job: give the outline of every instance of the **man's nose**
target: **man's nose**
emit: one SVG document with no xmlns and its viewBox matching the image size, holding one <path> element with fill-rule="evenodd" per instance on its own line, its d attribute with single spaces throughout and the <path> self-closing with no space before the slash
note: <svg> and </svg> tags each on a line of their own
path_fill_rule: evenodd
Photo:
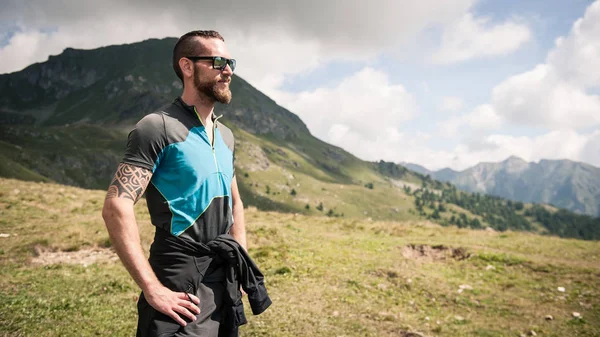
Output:
<svg viewBox="0 0 600 337">
<path fill-rule="evenodd" d="M 229 64 L 228 63 L 224 69 L 223 69 L 222 73 L 226 75 L 231 76 L 233 74 L 233 70 L 231 68 Z"/>
</svg>

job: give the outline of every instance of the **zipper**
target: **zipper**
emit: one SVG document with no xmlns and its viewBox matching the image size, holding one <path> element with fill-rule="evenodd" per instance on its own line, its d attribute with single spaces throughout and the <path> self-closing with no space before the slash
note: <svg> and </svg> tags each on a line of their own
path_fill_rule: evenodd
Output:
<svg viewBox="0 0 600 337">
<path fill-rule="evenodd" d="M 212 139 L 212 144 L 211 144 L 213 156 L 218 175 L 219 184 L 220 190 L 223 190 L 222 186 L 220 169 L 218 163 L 216 156 L 214 144 L 216 131 L 216 123 L 218 119 L 222 117 L 222 115 L 217 117 L 213 120 L 213 125 L 212 130 L 213 128 Z"/>
<path fill-rule="evenodd" d="M 221 174 L 217 159 L 214 145 L 216 129 L 216 124 L 217 120 L 221 118 L 223 115 L 219 116 L 218 116 L 213 120 L 212 133 L 212 137 L 210 143 L 214 161 L 218 176 L 220 190 L 222 190 Z M 201 124 L 201 125 L 205 127 L 205 132 L 209 133 L 208 132 L 208 131 L 196 109 L 194 105 L 194 110 Z"/>
</svg>

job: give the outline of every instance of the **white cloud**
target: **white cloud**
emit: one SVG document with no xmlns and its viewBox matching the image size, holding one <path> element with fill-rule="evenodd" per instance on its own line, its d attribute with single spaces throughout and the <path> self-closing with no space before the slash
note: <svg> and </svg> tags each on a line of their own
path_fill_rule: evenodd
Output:
<svg viewBox="0 0 600 337">
<path fill-rule="evenodd" d="M 582 128 L 600 125 L 600 96 L 589 93 L 589 89 L 600 86 L 600 1 L 597 1 L 588 7 L 583 18 L 576 21 L 567 37 L 559 38 L 554 49 L 549 52 L 546 63 L 538 65 L 533 69 L 524 73 L 512 76 L 494 88 L 492 103 L 496 112 L 514 123 L 542 126 L 554 129 L 561 128 Z"/>
<path fill-rule="evenodd" d="M 459 97 L 451 96 L 447 96 L 442 98 L 442 102 L 440 108 L 441 110 L 448 111 L 456 111 L 460 110 L 463 106 L 463 100 Z"/>
<path fill-rule="evenodd" d="M 497 129 L 501 127 L 503 123 L 503 119 L 495 112 L 492 106 L 488 104 L 484 104 L 476 107 L 474 110 L 469 113 L 448 119 L 437 123 L 437 127 L 441 136 L 448 138 L 454 138 L 465 128 L 468 126 L 470 133 L 479 133 L 483 131 L 487 131 Z"/>
<path fill-rule="evenodd" d="M 542 159 L 570 159 L 576 161 L 596 161 L 600 159 L 600 151 L 588 158 L 584 151 L 585 147 L 593 141 L 596 133 L 586 134 L 580 134 L 573 130 L 557 130 L 535 137 L 519 137 L 504 135 L 491 135 L 484 138 L 481 142 L 483 143 L 482 150 L 478 150 L 472 151 L 472 146 L 466 146 L 458 152 L 462 162 L 470 166 L 482 160 L 480 158 L 489 158 L 488 161 L 498 161 L 503 160 L 511 155 L 515 155 L 529 161 L 538 161 Z"/>
<path fill-rule="evenodd" d="M 355 154 L 360 155 L 373 150 L 365 148 L 366 152 L 350 147 L 345 143 L 345 138 L 354 136 L 366 139 L 375 139 L 382 136 L 382 128 L 398 129 L 403 122 L 411 118 L 417 111 L 417 105 L 413 96 L 403 86 L 391 84 L 386 74 L 380 71 L 369 68 L 364 69 L 346 78 L 334 87 L 330 88 L 320 88 L 313 91 L 294 94 L 281 92 L 276 95 L 279 103 L 299 115 L 309 128 L 313 134 L 322 139 L 351 150 Z M 393 135 L 392 131 L 387 131 L 389 136 Z"/>
<path fill-rule="evenodd" d="M 0 13 L 0 21 L 21 29 L 0 50 L 0 73 L 16 71 L 32 63 L 45 61 L 49 55 L 59 54 L 66 47 L 91 48 L 114 44 L 130 43 L 149 38 L 177 37 L 192 29 L 215 29 L 221 32 L 233 54 L 240 61 L 239 74 L 262 91 L 272 95 L 288 76 L 312 70 L 316 65 L 343 60 L 368 60 L 373 56 L 398 47 L 427 27 L 447 24 L 467 11 L 476 0 L 461 0 L 445 3 L 434 0 L 373 0 L 367 6 L 378 10 L 366 10 L 364 1 L 351 0 L 341 3 L 316 0 L 296 1 L 261 0 L 228 4 L 213 2 L 203 3 L 199 9 L 197 1 L 183 0 L 169 5 L 157 0 L 120 2 L 116 0 L 96 1 L 65 1 L 57 2 L 8 0 Z"/>
<path fill-rule="evenodd" d="M 347 78 L 334 87 L 295 94 L 285 93 L 283 105 L 299 114 L 313 133 L 321 139 L 349 150 L 360 158 L 373 161 L 381 159 L 396 162 L 404 161 L 425 164 L 428 168 L 437 169 L 448 167 L 458 170 L 467 168 L 483 161 L 501 161 L 512 155 L 516 155 L 528 161 L 538 161 L 542 159 L 568 159 L 593 163 L 600 163 L 600 153 L 598 145 L 600 141 L 600 130 L 587 134 L 581 134 L 574 130 L 556 130 L 536 137 L 514 136 L 499 134 L 485 135 L 491 130 L 496 130 L 503 125 L 502 117 L 498 116 L 491 105 L 480 105 L 467 114 L 440 124 L 441 129 L 445 127 L 446 122 L 457 123 L 457 132 L 469 127 L 470 133 L 480 135 L 449 150 L 434 150 L 428 145 L 431 135 L 419 132 L 400 132 L 403 123 L 418 113 L 418 108 L 413 96 L 401 86 L 391 84 L 384 73 L 370 68 L 366 68 Z"/>
<path fill-rule="evenodd" d="M 439 135 L 445 138 L 451 139 L 456 138 L 458 134 L 460 129 L 465 125 L 464 119 L 460 116 L 456 117 L 453 117 L 449 119 L 441 121 L 436 123 L 436 127 L 439 131 Z"/>
<path fill-rule="evenodd" d="M 346 125 L 342 124 L 333 124 L 329 129 L 327 136 L 328 136 L 329 141 L 330 141 L 335 144 L 339 144 L 343 142 L 344 139 L 348 134 L 349 129 L 350 131 L 350 127 Z"/>
<path fill-rule="evenodd" d="M 600 123 L 600 97 L 596 95 L 587 95 L 583 88 L 575 83 L 558 77 L 554 65 L 542 64 L 528 72 L 511 77 L 494 88 L 492 103 L 495 109 L 502 115 L 513 122 L 534 125 L 541 125 L 553 128 L 578 128 L 596 125 Z"/>
<path fill-rule="evenodd" d="M 146 39 L 150 36 L 164 36 L 178 32 L 177 28 L 167 22 L 160 26 L 149 26 L 145 22 L 133 20 L 124 24 L 105 25 L 103 22 L 93 21 L 87 22 L 77 22 L 68 27 L 62 27 L 50 32 L 44 32 L 34 29 L 30 29 L 17 32 L 10 38 L 7 45 L 0 49 L 0 57 L 3 61 L 0 65 L 0 73 L 19 70 L 30 64 L 47 60 L 48 56 L 59 54 L 67 47 L 74 46 L 78 48 L 88 49 L 115 43 L 132 43 Z M 115 17 L 115 21 L 120 21 L 120 17 Z"/>
<path fill-rule="evenodd" d="M 366 137 L 359 132 L 354 132 L 350 128 L 343 126 L 335 126 L 331 128 L 331 134 L 341 131 L 341 137 L 336 140 L 338 145 L 342 144 L 344 148 L 353 150 L 352 152 L 362 159 L 372 161 L 384 160 L 395 162 L 403 162 L 401 161 L 424 163 L 441 162 L 445 163 L 451 160 L 448 153 L 432 151 L 426 144 L 429 139 L 429 135 L 421 133 L 411 134 L 400 132 L 397 128 L 380 125 L 380 129 L 378 135 L 374 137 Z M 332 137 L 332 142 L 336 137 Z"/>
<path fill-rule="evenodd" d="M 466 120 L 469 126 L 476 129 L 496 129 L 500 127 L 503 121 L 501 117 L 497 115 L 492 106 L 485 104 L 487 105 L 481 105 L 475 108 L 473 112 L 466 116 Z"/>
<path fill-rule="evenodd" d="M 589 6 L 583 17 L 579 19 L 574 23 L 571 31 L 568 37 L 564 38 L 558 38 L 556 42 L 556 48 L 550 52 L 547 59 L 547 63 L 553 66 L 557 72 L 557 76 L 562 79 L 569 82 L 573 82 L 584 87 L 600 86 L 600 1 L 597 1 Z"/>
<path fill-rule="evenodd" d="M 2 69 L 19 69 L 26 65 L 28 65 L 36 59 L 37 54 L 42 47 L 40 45 L 40 41 L 47 39 L 47 34 L 42 33 L 35 31 L 27 33 L 18 33 L 12 36 L 8 45 L 0 50 L 0 57 L 3 61 L 1 65 Z M 48 53 L 53 54 L 58 52 L 61 50 L 53 50 L 57 48 L 49 48 Z"/>
<path fill-rule="evenodd" d="M 571 130 L 566 130 L 562 131 L 555 131 L 536 137 L 531 138 L 522 136 L 518 137 L 505 135 L 490 135 L 483 140 L 490 145 L 495 146 L 495 150 L 489 151 L 491 155 L 496 157 L 500 156 L 504 157 L 513 154 L 526 159 L 535 161 L 544 158 L 550 159 L 577 158 L 579 153 L 586 141 L 586 137 L 581 135 Z"/>
<path fill-rule="evenodd" d="M 127 21 L 127 24 L 116 24 L 105 27 L 103 22 L 96 21 L 76 23 L 69 27 L 62 27 L 52 33 L 43 33 L 35 30 L 18 32 L 11 37 L 9 44 L 0 50 L 0 73 L 5 69 L 17 69 L 40 60 L 42 55 L 57 55 L 66 47 L 73 46 L 86 49 L 116 43 L 134 43 L 152 37 L 176 36 L 195 28 L 191 25 L 182 29 L 180 24 L 166 20 L 160 25 L 148 26 L 147 20 L 120 20 L 115 18 L 116 22 Z M 309 40 L 290 39 L 285 31 L 257 28 L 252 35 L 239 31 L 222 31 L 231 53 L 236 57 L 239 66 L 237 73 L 267 95 L 273 94 L 275 89 L 283 83 L 285 77 L 312 69 L 318 65 L 321 60 L 328 57 L 329 52 L 323 52 L 317 41 Z M 79 33 L 90 29 L 89 34 Z M 340 57 L 338 59 L 351 59 L 352 57 Z M 269 36 L 268 40 L 262 36 Z"/>
<path fill-rule="evenodd" d="M 439 51 L 432 56 L 432 62 L 439 64 L 449 64 L 487 56 L 505 55 L 514 52 L 531 38 L 531 33 L 528 26 L 515 19 L 509 20 L 500 24 L 490 25 L 490 17 L 475 17 L 470 13 L 466 13 L 459 19 L 445 29 L 442 36 L 442 45 Z"/>
<path fill-rule="evenodd" d="M 496 134 L 485 136 L 477 140 L 473 140 L 467 143 L 462 143 L 450 150 L 444 150 L 436 151 L 426 150 L 421 153 L 416 153 L 412 151 L 406 151 L 400 146 L 399 156 L 409 162 L 420 163 L 433 170 L 449 167 L 456 170 L 462 170 L 482 162 L 499 162 L 513 155 L 520 157 L 527 161 L 538 161 L 542 159 L 567 159 L 586 162 L 600 167 L 600 129 L 584 135 L 572 130 L 556 130 L 535 137 L 515 136 Z"/>
<path fill-rule="evenodd" d="M 281 86 L 287 76 L 292 76 L 313 69 L 318 66 L 324 57 L 324 55 L 318 42 L 313 40 L 292 40 L 285 32 L 277 31 L 270 32 L 265 31 L 260 34 L 243 34 L 239 32 L 232 33 L 226 38 L 231 54 L 235 56 L 239 66 L 235 72 L 270 97 L 279 101 L 277 88 Z M 261 38 L 262 34 L 269 35 L 268 39 Z"/>
<path fill-rule="evenodd" d="M 600 130 L 597 130 L 589 136 L 581 152 L 580 156 L 580 160 L 583 160 L 595 166 L 600 167 Z"/>
</svg>

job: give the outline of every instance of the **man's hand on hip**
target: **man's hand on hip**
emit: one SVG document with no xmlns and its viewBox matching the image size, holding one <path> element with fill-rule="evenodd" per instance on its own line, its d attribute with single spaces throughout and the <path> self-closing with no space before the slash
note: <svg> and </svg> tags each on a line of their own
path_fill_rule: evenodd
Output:
<svg viewBox="0 0 600 337">
<path fill-rule="evenodd" d="M 180 316 L 180 314 L 193 321 L 200 312 L 198 305 L 200 302 L 199 298 L 192 294 L 180 292 L 174 292 L 163 285 L 148 292 L 144 292 L 144 295 L 147 301 L 153 308 L 166 315 L 172 318 L 179 324 L 186 327 L 187 323 Z"/>
</svg>

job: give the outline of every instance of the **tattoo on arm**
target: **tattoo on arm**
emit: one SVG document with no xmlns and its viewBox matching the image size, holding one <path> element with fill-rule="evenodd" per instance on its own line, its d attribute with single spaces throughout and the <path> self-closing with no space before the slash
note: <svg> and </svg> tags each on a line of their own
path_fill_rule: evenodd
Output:
<svg viewBox="0 0 600 337">
<path fill-rule="evenodd" d="M 125 198 L 130 199 L 136 202 L 141 198 L 149 182 L 153 172 L 149 170 L 122 163 L 118 167 L 114 177 L 108 189 L 106 198 Z"/>
</svg>

